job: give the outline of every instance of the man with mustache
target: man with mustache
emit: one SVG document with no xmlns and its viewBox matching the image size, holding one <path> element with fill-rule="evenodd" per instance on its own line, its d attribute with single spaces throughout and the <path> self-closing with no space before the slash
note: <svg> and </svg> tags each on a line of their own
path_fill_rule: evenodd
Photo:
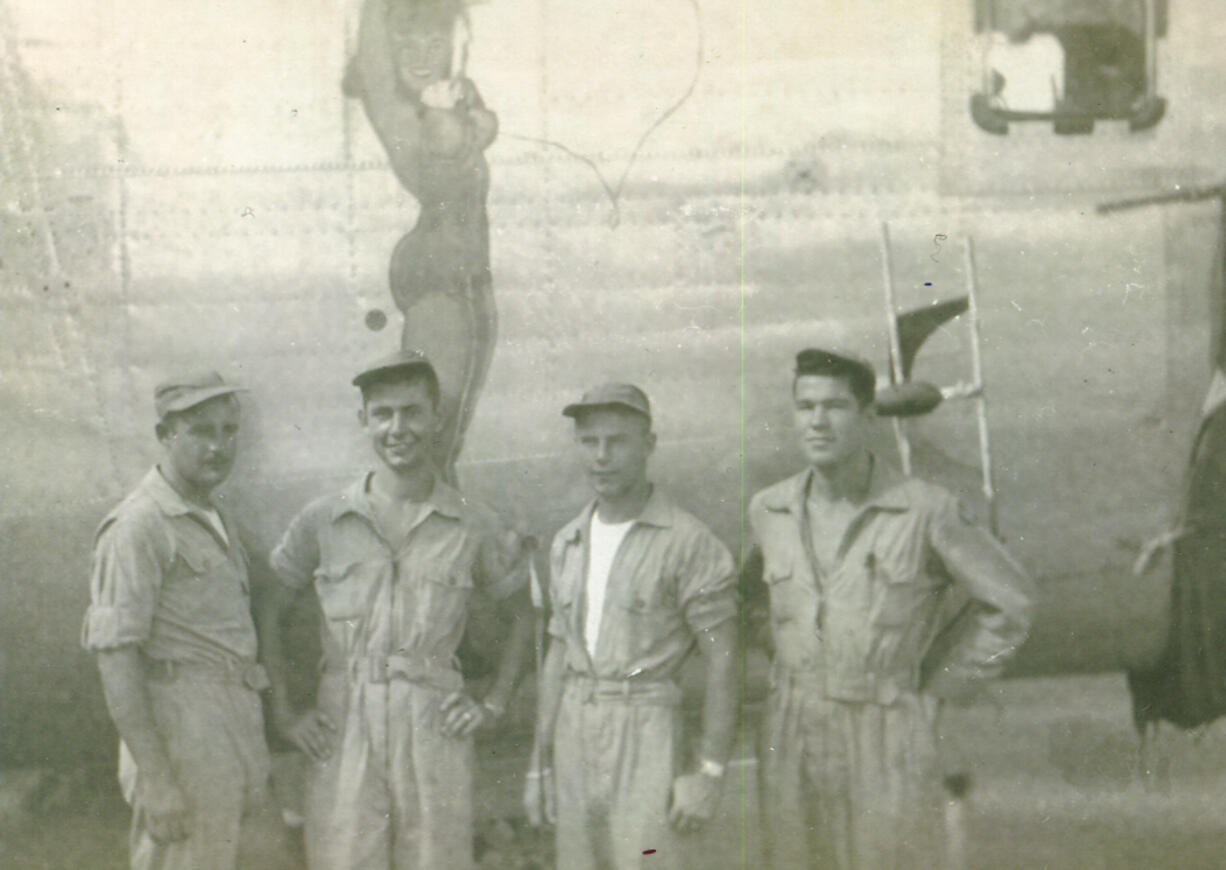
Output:
<svg viewBox="0 0 1226 870">
<path fill-rule="evenodd" d="M 280 581 L 259 611 L 262 647 L 273 688 L 273 717 L 278 729 L 314 762 L 308 776 L 305 816 L 306 858 L 311 870 L 408 870 L 412 868 L 472 868 L 473 733 L 503 716 L 531 638 L 531 613 L 520 541 L 490 511 L 466 499 L 442 479 L 430 456 L 441 426 L 438 379 L 430 362 L 417 351 L 400 351 L 365 368 L 352 380 L 363 396 L 358 417 L 380 462 L 343 492 L 312 501 L 292 522 L 270 559 Z M 313 586 L 322 612 L 322 669 L 315 708 L 298 713 L 290 705 L 280 623 L 299 592 Z M 514 621 L 492 687 L 479 702 L 468 693 L 456 659 L 474 593 L 489 596 L 511 612 Z"/>
<path fill-rule="evenodd" d="M 709 529 L 647 479 L 647 462 L 656 442 L 648 399 L 639 388 L 626 384 L 608 384 L 592 390 L 562 412 L 574 420 L 575 443 L 584 459 L 594 500 L 555 536 L 550 554 L 551 642 L 540 678 L 537 742 L 524 796 L 531 822 L 540 825 L 556 802 L 558 867 L 567 870 L 628 870 L 643 867 L 676 868 L 688 847 L 674 832 L 696 831 L 715 813 L 736 718 L 737 639 L 735 573 L 731 554 Z M 707 664 L 701 749 L 689 772 L 682 774 L 677 672 L 696 646 Z"/>
<path fill-rule="evenodd" d="M 773 650 L 772 677 L 761 748 L 762 806 L 774 867 L 867 870 L 940 867 L 938 835 L 941 808 L 935 732 L 939 698 L 961 694 L 978 680 L 997 675 L 1027 635 L 1033 590 L 1029 579 L 993 538 L 965 521 L 953 496 L 938 487 L 900 475 L 869 449 L 867 441 L 873 417 L 875 375 L 871 365 L 852 353 L 816 348 L 798 354 L 792 392 L 795 425 L 808 468 L 754 495 L 748 514 L 756 545 L 744 572 L 752 588 L 765 579 Z"/>
<path fill-rule="evenodd" d="M 133 811 L 130 845 L 133 870 L 231 870 L 238 867 L 276 867 L 286 860 L 284 831 L 268 792 L 269 762 L 259 692 L 268 682 L 256 660 L 257 640 L 252 618 L 249 563 L 235 524 L 211 499 L 211 493 L 228 477 L 235 459 L 240 417 L 236 388 L 211 371 L 176 377 L 156 387 L 154 395 L 162 457 L 131 494 L 105 517 L 97 532 L 91 580 L 91 602 L 83 629 L 83 645 L 96 654 L 109 711 L 121 737 L 120 782 Z"/>
</svg>

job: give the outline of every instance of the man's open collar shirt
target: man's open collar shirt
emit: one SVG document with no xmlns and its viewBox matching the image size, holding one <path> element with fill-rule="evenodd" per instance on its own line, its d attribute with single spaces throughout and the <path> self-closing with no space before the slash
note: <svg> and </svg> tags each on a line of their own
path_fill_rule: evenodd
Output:
<svg viewBox="0 0 1226 870">
<path fill-rule="evenodd" d="M 502 600 L 527 582 L 520 554 L 519 537 L 502 525 L 493 512 L 464 498 L 459 492 L 438 478 L 417 520 L 399 546 L 392 545 L 381 530 L 369 498 L 369 473 L 340 493 L 313 501 L 296 517 L 271 556 L 272 566 L 284 584 L 300 588 L 313 583 L 324 615 L 324 655 L 331 668 L 361 657 L 396 655 L 442 668 L 454 667 L 454 656 L 466 626 L 469 597 L 475 589 Z"/>
<path fill-rule="evenodd" d="M 229 543 L 220 537 L 203 509 L 186 501 L 154 466 L 131 493 L 103 519 L 96 534 L 91 580 L 91 602 L 83 625 L 82 644 L 92 652 L 135 644 L 150 659 L 225 666 L 254 661 L 257 645 L 250 607 L 248 560 L 233 522 L 219 510 Z"/>
<path fill-rule="evenodd" d="M 736 575 L 731 554 L 709 529 L 656 487 L 621 543 L 611 566 L 595 656 L 590 656 L 584 643 L 585 593 L 591 518 L 596 505 L 594 501 L 555 535 L 550 555 L 551 617 L 549 633 L 566 641 L 568 670 L 603 680 L 664 680 L 672 678 L 695 643 L 697 634 L 736 617 Z"/>
<path fill-rule="evenodd" d="M 807 470 L 759 492 L 750 502 L 750 523 L 762 556 L 763 578 L 769 589 L 771 626 L 777 671 L 819 680 L 827 698 L 890 704 L 900 693 L 932 688 L 938 694 L 1000 672 L 1027 634 L 1032 591 L 1030 580 L 998 543 L 964 518 L 954 497 L 941 488 L 903 475 L 875 459 L 869 491 L 838 544 L 833 565 L 818 566 L 803 535 L 812 534 L 807 501 L 813 470 Z"/>
</svg>

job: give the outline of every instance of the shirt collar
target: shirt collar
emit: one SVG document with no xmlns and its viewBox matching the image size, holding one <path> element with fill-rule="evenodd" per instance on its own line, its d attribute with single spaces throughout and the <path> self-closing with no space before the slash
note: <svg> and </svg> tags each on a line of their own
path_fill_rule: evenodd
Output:
<svg viewBox="0 0 1226 870">
<path fill-rule="evenodd" d="M 644 524 L 668 529 L 673 523 L 673 504 L 667 495 L 657 486 L 653 485 L 651 493 L 640 514 L 633 518 L 634 525 Z M 593 500 L 587 504 L 579 516 L 574 519 L 564 531 L 564 539 L 569 543 L 576 543 L 581 539 L 585 529 L 589 528 L 597 502 Z"/>
<path fill-rule="evenodd" d="M 908 479 L 899 471 L 874 453 L 869 453 L 872 460 L 869 490 L 859 509 L 873 508 L 900 511 L 909 509 L 912 505 L 906 484 Z M 814 469 L 810 468 L 792 477 L 765 505 L 769 510 L 790 511 L 800 515 L 814 473 Z"/>
<path fill-rule="evenodd" d="M 207 507 L 195 505 L 189 502 L 171 486 L 156 464 L 145 476 L 141 483 L 140 487 L 155 503 L 166 516 L 179 516 L 193 514 L 202 514 L 207 510 L 217 510 L 211 502 Z"/>
<path fill-rule="evenodd" d="M 369 497 L 369 485 L 374 472 L 368 472 L 343 490 L 332 510 L 331 519 L 334 522 L 344 515 L 352 513 L 362 517 L 373 523 L 374 517 Z M 455 520 L 461 519 L 465 503 L 463 496 L 454 488 L 436 476 L 430 494 L 425 501 L 429 513 L 436 513 Z"/>
</svg>

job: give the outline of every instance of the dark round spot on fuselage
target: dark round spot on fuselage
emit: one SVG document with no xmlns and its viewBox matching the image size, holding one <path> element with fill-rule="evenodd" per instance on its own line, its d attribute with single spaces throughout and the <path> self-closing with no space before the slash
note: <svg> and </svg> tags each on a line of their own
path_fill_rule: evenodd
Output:
<svg viewBox="0 0 1226 870">
<path fill-rule="evenodd" d="M 387 316 L 381 309 L 370 309 L 365 316 L 365 325 L 372 331 L 380 331 L 386 327 L 388 320 Z"/>
</svg>

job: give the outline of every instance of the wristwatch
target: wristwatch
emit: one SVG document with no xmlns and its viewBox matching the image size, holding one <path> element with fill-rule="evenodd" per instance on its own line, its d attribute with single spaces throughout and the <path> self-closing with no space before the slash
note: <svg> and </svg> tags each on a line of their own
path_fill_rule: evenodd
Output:
<svg viewBox="0 0 1226 870">
<path fill-rule="evenodd" d="M 702 759 L 699 768 L 699 772 L 703 775 L 717 779 L 722 778 L 725 771 L 725 764 L 709 759 Z"/>
</svg>

